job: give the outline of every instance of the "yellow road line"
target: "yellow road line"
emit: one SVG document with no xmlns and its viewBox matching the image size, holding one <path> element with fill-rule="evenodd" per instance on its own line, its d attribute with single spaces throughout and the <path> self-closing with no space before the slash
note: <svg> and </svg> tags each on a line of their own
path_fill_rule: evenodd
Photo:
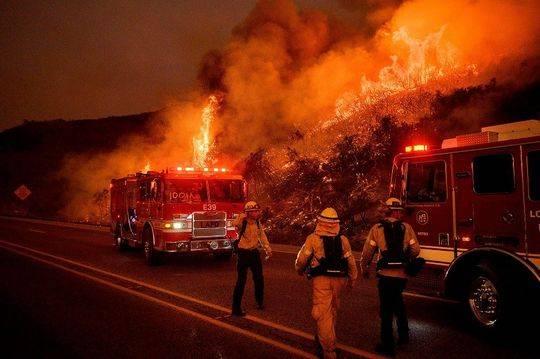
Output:
<svg viewBox="0 0 540 359">
<path fill-rule="evenodd" d="M 208 302 L 200 299 L 176 292 L 159 287 L 128 277 L 123 276 L 75 261 L 62 257 L 54 255 L 17 244 L 7 241 L 0 240 L 2 244 L 19 248 L 38 254 L 87 269 L 115 278 L 126 281 L 178 298 L 211 308 L 226 313 L 230 313 L 231 309 Z M 243 318 L 259 324 L 310 340 L 314 340 L 314 335 L 276 323 L 252 315 L 248 315 Z M 350 346 L 342 344 L 337 344 L 337 348 L 347 352 L 361 357 L 370 358 L 380 358 L 380 356 L 370 352 Z"/>
<path fill-rule="evenodd" d="M 7 246 L 0 245 L 0 247 L 6 250 L 35 260 L 71 273 L 84 278 L 149 301 L 168 308 L 180 313 L 186 314 L 218 327 L 229 330 L 235 333 L 240 334 L 273 346 L 290 353 L 305 358 L 316 358 L 315 355 L 263 336 L 247 330 L 228 324 L 207 316 L 177 305 L 172 304 L 151 296 L 110 282 L 75 270 L 53 262 L 35 256 Z"/>
</svg>

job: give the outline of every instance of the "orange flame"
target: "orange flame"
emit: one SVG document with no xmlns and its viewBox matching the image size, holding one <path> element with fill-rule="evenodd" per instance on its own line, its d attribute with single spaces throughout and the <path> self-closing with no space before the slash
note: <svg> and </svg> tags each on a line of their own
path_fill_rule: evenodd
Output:
<svg viewBox="0 0 540 359">
<path fill-rule="evenodd" d="M 363 75 L 361 86 L 361 92 L 365 97 L 366 103 L 372 103 L 387 97 L 395 93 L 408 90 L 413 90 L 419 87 L 427 84 L 431 81 L 441 78 L 456 70 L 457 66 L 455 62 L 455 51 L 451 46 L 442 46 L 441 41 L 445 28 L 444 26 L 437 32 L 429 35 L 423 40 L 411 38 L 404 27 L 401 28 L 392 34 L 393 43 L 402 42 L 408 47 L 408 57 L 404 64 L 400 64 L 398 56 L 395 55 L 391 56 L 392 64 L 381 69 L 379 73 L 379 77 L 378 81 L 370 81 Z M 433 58 L 428 57 L 430 53 L 434 54 Z"/>
<path fill-rule="evenodd" d="M 212 145 L 210 137 L 210 129 L 218 107 L 218 98 L 214 95 L 209 96 L 207 105 L 203 108 L 201 116 L 202 123 L 198 137 L 193 138 L 193 164 L 196 166 L 201 168 L 207 166 L 207 157 Z"/>
<path fill-rule="evenodd" d="M 343 94 L 335 103 L 335 117 L 325 122 L 322 128 L 330 126 L 342 120 L 348 119 L 368 107 L 395 95 L 414 91 L 421 88 L 432 87 L 440 91 L 444 88 L 444 84 L 453 85 L 467 78 L 478 75 L 476 65 L 460 66 L 457 61 L 457 51 L 451 44 L 441 42 L 446 27 L 444 25 L 440 30 L 427 36 L 423 39 L 412 38 L 404 27 L 392 33 L 392 42 L 405 44 L 408 55 L 401 60 L 396 54 L 390 57 L 392 63 L 379 71 L 377 80 L 370 80 L 364 75 L 361 80 L 360 92 Z"/>
<path fill-rule="evenodd" d="M 143 170 L 142 169 L 142 173 L 147 173 L 151 170 L 151 166 L 149 161 L 148 160 Z"/>
</svg>

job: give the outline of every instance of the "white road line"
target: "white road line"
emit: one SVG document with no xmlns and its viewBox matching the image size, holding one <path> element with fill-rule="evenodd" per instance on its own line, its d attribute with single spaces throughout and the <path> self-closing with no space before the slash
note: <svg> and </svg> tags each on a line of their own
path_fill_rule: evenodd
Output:
<svg viewBox="0 0 540 359">
<path fill-rule="evenodd" d="M 403 295 L 411 297 L 424 299 L 438 301 L 445 303 L 452 304 L 457 304 L 461 302 L 454 300 L 441 297 L 435 297 L 427 295 L 417 294 L 419 293 L 407 292 L 403 292 Z"/>
<path fill-rule="evenodd" d="M 28 229 L 28 231 L 37 233 L 44 234 L 47 232 L 45 231 L 34 229 Z"/>
<path fill-rule="evenodd" d="M 101 284 L 132 295 L 168 308 L 176 311 L 196 318 L 200 320 L 221 328 L 229 330 L 235 333 L 240 334 L 273 346 L 290 353 L 305 358 L 317 358 L 312 354 L 283 343 L 274 340 L 244 329 L 228 324 L 207 316 L 177 305 L 172 304 L 151 296 L 110 282 L 75 270 L 64 266 L 6 246 L 0 245 L 0 247 L 6 250 L 17 254 L 54 267 Z"/>
<path fill-rule="evenodd" d="M 77 224 L 67 223 L 55 221 L 39 220 L 23 218 L 0 216 L 0 219 L 20 221 L 54 226 L 70 228 L 78 228 L 87 230 L 91 231 L 102 232 L 109 232 L 109 227 L 99 227 L 94 225 L 82 224 Z M 411 297 L 419 298 L 427 300 L 437 301 L 445 303 L 456 303 L 455 301 L 441 297 L 425 295 L 404 291 L 403 295 Z M 274 252 L 278 253 L 282 253 L 296 255 L 298 251 L 295 251 L 284 249 L 283 250 L 275 249 Z M 355 257 L 359 257 L 358 253 L 355 253 Z M 225 308 L 228 313 L 229 309 Z M 355 261 L 359 262 L 359 258 Z"/>
<path fill-rule="evenodd" d="M 7 241 L 0 240 L 0 243 L 5 245 L 23 249 L 44 256 L 58 260 L 87 269 L 122 280 L 178 298 L 211 308 L 228 314 L 232 311 L 228 308 L 177 292 L 172 291 L 159 287 L 128 277 L 120 275 L 62 257 L 54 255 L 17 244 Z M 314 335 L 276 323 L 252 315 L 248 315 L 243 318 L 259 324 L 310 340 L 314 340 Z M 367 358 L 382 358 L 375 354 L 367 351 L 342 344 L 337 344 L 337 348 L 355 355 Z M 4 248 L 6 246 L 0 246 Z"/>
<path fill-rule="evenodd" d="M 89 224 L 84 224 L 64 222 L 45 220 L 18 217 L 0 216 L 0 219 L 23 222 L 39 224 L 69 228 L 77 229 L 81 229 L 100 232 L 110 232 L 110 226 L 100 226 Z"/>
</svg>

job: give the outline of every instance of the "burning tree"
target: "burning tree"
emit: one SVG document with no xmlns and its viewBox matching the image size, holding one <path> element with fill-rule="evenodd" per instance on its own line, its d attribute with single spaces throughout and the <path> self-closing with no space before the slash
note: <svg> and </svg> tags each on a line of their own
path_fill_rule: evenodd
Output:
<svg viewBox="0 0 540 359">
<path fill-rule="evenodd" d="M 372 132 L 368 140 L 357 135 L 344 136 L 336 143 L 330 146 L 330 156 L 326 158 L 305 156 L 290 148 L 287 151 L 288 160 L 284 166 L 280 168 L 273 166 L 267 151 L 261 150 L 250 155 L 246 161 L 245 176 L 257 189 L 252 193 L 256 199 L 267 205 L 266 214 L 268 219 L 267 223 L 274 239 L 300 244 L 304 238 L 313 228 L 317 214 L 326 207 L 334 207 L 341 216 L 343 233 L 353 237 L 353 243 L 358 246 L 358 238 L 354 242 L 354 237 L 366 229 L 376 215 L 376 208 L 380 200 L 387 195 L 386 188 L 389 165 L 393 148 L 398 145 L 391 133 L 403 133 L 411 129 L 406 126 L 398 127 L 388 118 L 384 118 L 378 130 Z"/>
<path fill-rule="evenodd" d="M 193 138 L 193 165 L 194 165 L 200 168 L 207 166 L 208 155 L 211 149 L 212 144 L 210 132 L 211 126 L 219 105 L 218 96 L 212 95 L 209 96 L 207 105 L 203 108 L 201 116 L 201 126 L 199 135 L 195 138 Z"/>
</svg>

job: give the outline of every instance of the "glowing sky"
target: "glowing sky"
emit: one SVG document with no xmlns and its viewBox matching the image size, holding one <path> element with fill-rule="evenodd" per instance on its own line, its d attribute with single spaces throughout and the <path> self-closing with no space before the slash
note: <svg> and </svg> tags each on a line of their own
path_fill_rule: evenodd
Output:
<svg viewBox="0 0 540 359">
<path fill-rule="evenodd" d="M 90 118 L 137 113 L 159 109 L 182 97 L 195 83 L 199 61 L 204 53 L 225 44 L 234 26 L 242 21 L 255 4 L 255 0 L 214 0 L 180 1 L 158 0 L 61 1 L 3 0 L 0 4 L 0 131 L 18 124 L 24 119 L 45 120 L 59 118 L 69 119 Z M 358 11 L 360 2 L 353 0 L 341 0 L 341 6 L 330 0 L 306 1 L 298 3 L 335 11 L 338 16 L 347 16 Z"/>
</svg>

